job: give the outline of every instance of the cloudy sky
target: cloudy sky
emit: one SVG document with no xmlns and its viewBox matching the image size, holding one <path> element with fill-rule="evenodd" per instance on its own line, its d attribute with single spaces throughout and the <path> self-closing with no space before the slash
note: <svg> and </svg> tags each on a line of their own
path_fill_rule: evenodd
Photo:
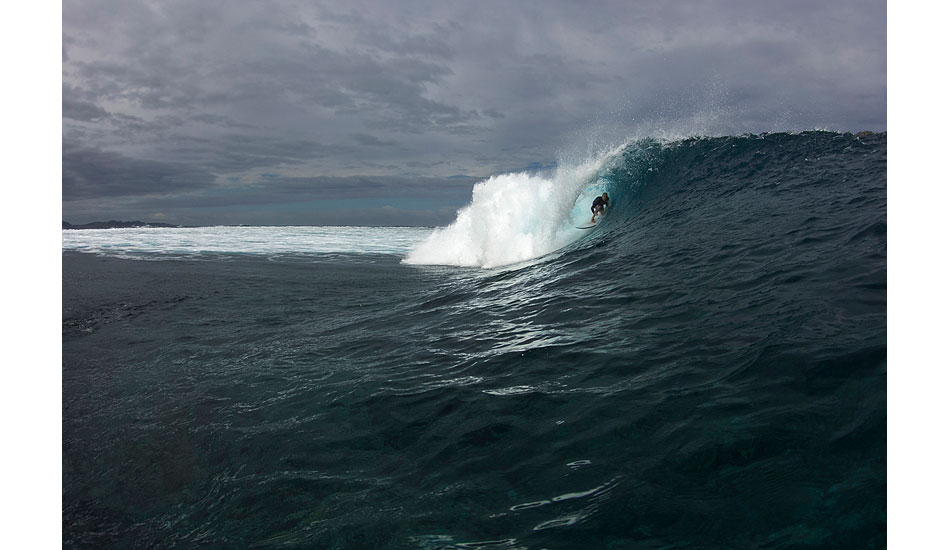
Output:
<svg viewBox="0 0 950 550">
<path fill-rule="evenodd" d="M 62 219 L 74 223 L 113 219 L 192 224 L 446 224 L 470 198 L 472 183 L 491 174 L 550 166 L 593 144 L 649 135 L 667 137 L 823 128 L 843 131 L 886 130 L 886 3 L 878 0 L 788 1 L 455 2 L 82 0 L 62 3 Z"/>
</svg>

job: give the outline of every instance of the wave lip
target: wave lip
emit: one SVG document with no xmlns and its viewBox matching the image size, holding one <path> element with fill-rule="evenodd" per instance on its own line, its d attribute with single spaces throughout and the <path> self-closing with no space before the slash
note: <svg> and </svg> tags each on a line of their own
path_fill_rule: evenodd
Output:
<svg viewBox="0 0 950 550">
<path fill-rule="evenodd" d="M 551 200 L 554 193 L 553 181 L 521 172 L 493 177 L 474 186 L 472 203 L 459 211 L 456 221 L 447 227 L 438 229 L 410 252 L 406 259 L 408 264 L 443 264 L 465 266 L 492 267 L 514 263 L 536 257 L 556 249 L 554 216 L 557 202 Z"/>
</svg>

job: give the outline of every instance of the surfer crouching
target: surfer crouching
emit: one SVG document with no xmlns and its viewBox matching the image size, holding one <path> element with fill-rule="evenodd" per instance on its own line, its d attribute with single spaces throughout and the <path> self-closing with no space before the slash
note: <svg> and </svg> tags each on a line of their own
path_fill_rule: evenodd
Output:
<svg viewBox="0 0 950 550">
<path fill-rule="evenodd" d="M 603 194 L 595 199 L 592 204 L 591 209 L 592 214 L 591 223 L 595 223 L 595 217 L 599 214 L 604 214 L 606 207 L 609 207 L 609 199 L 608 195 L 605 191 Z"/>
</svg>

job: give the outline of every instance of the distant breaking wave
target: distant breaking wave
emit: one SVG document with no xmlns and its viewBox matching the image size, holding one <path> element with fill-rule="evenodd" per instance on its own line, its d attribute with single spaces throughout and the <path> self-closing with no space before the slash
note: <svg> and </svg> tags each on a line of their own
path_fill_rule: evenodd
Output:
<svg viewBox="0 0 950 550">
<path fill-rule="evenodd" d="M 375 254 L 404 255 L 430 232 L 430 228 L 408 227 L 328 227 L 294 226 L 279 227 L 267 226 L 212 226 L 188 228 L 139 228 L 84 230 L 63 230 L 63 249 L 74 251 L 138 259 L 155 259 L 171 257 L 197 257 L 217 254 L 276 255 L 351 254 Z"/>
</svg>

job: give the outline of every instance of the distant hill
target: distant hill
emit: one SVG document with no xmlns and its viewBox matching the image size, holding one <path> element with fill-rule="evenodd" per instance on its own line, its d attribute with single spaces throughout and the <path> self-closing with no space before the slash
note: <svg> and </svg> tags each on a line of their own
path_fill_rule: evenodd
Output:
<svg viewBox="0 0 950 550">
<path fill-rule="evenodd" d="M 100 229 L 123 228 L 175 228 L 180 226 L 171 224 L 155 222 L 127 221 L 121 221 L 111 220 L 107 222 L 95 222 L 79 225 L 74 225 L 64 221 L 62 223 L 62 229 Z"/>
</svg>

